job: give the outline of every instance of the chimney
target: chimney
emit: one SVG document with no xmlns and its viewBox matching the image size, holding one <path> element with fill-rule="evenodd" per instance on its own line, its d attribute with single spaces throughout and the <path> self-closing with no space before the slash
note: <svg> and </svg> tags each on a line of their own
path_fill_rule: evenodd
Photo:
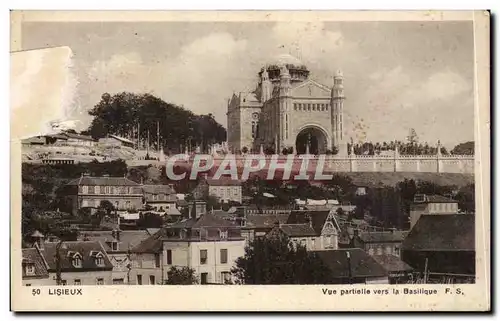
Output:
<svg viewBox="0 0 500 321">
<path fill-rule="evenodd" d="M 308 222 L 310 227 L 312 228 L 313 226 L 312 222 L 312 218 L 310 214 L 306 214 L 306 219 Z"/>
<path fill-rule="evenodd" d="M 31 236 L 34 242 L 33 246 L 38 246 L 39 249 L 42 250 L 44 249 L 44 235 L 37 230 L 35 230 L 32 234 Z"/>
</svg>

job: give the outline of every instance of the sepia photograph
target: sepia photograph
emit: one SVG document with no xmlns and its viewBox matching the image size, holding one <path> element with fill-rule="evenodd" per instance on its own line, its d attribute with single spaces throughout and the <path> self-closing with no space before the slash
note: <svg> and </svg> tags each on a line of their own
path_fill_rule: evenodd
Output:
<svg viewBox="0 0 500 321">
<path fill-rule="evenodd" d="M 113 302 L 91 304 L 100 294 L 144 297 L 141 302 L 156 301 L 161 295 L 171 297 L 172 303 L 150 303 L 159 310 L 264 310 L 275 309 L 322 311 L 399 309 L 485 311 L 490 309 L 489 80 L 489 12 L 358 12 L 229 12 L 153 13 L 13 11 L 11 15 L 11 113 L 12 211 L 11 246 L 13 305 L 22 310 L 52 310 L 95 310 L 114 307 Z M 268 288 L 302 297 L 311 305 L 280 304 L 278 299 L 259 295 Z M 175 305 L 199 290 L 221 303 L 217 305 Z M 147 309 L 137 302 L 116 306 L 116 310 Z M 250 306 L 242 298 L 252 290 Z M 335 299 L 348 304 L 333 306 Z"/>
</svg>

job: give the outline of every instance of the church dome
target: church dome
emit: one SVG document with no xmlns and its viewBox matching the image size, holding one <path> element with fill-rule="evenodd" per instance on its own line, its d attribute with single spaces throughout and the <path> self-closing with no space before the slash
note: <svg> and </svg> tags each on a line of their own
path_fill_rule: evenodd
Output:
<svg viewBox="0 0 500 321">
<path fill-rule="evenodd" d="M 282 55 L 275 56 L 272 60 L 271 64 L 280 65 L 278 66 L 287 65 L 302 66 L 303 64 L 301 60 L 289 54 L 280 54 Z"/>
<path fill-rule="evenodd" d="M 291 77 L 292 83 L 302 82 L 308 78 L 309 72 L 307 67 L 300 59 L 289 54 L 280 54 L 270 59 L 261 69 L 259 73 L 259 78 L 265 69 L 267 69 L 269 78 L 272 82 L 279 82 L 282 67 L 286 66 Z"/>
</svg>

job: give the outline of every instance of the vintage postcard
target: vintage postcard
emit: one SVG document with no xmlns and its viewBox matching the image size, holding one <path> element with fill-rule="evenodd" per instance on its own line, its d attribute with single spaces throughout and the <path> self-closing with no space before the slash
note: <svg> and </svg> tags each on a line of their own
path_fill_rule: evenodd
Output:
<svg viewBox="0 0 500 321">
<path fill-rule="evenodd" d="M 11 11 L 11 269 L 12 311 L 490 311 L 490 139 L 489 12 L 485 11 L 296 11 L 128 12 Z"/>
</svg>

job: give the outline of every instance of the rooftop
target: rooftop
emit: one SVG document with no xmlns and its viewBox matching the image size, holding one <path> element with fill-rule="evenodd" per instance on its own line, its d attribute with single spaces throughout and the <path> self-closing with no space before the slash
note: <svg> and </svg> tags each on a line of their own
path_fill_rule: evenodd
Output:
<svg viewBox="0 0 500 321">
<path fill-rule="evenodd" d="M 160 194 L 167 194 L 165 195 L 175 194 L 175 191 L 172 186 L 168 185 L 142 185 L 142 190 L 143 188 L 144 193 L 157 195 Z"/>
<path fill-rule="evenodd" d="M 411 271 L 414 269 L 398 257 L 393 255 L 389 255 L 383 254 L 385 255 L 376 255 L 372 257 L 380 264 L 389 272 L 404 272 Z"/>
<path fill-rule="evenodd" d="M 123 230 L 125 231 L 120 231 L 119 240 L 120 238 L 118 250 L 121 251 L 128 251 L 129 247 L 131 249 L 138 245 L 142 241 L 149 237 L 151 235 L 145 230 Z M 90 241 L 97 241 L 101 243 L 107 252 L 112 252 L 111 242 L 118 241 L 118 236 L 112 231 L 80 231 L 80 236 L 81 240 L 86 239 Z"/>
<path fill-rule="evenodd" d="M 113 177 L 103 176 L 99 177 L 85 176 L 85 175 L 71 181 L 66 185 L 77 186 L 85 185 L 92 186 L 139 186 L 139 184 L 124 177 Z"/>
<path fill-rule="evenodd" d="M 139 245 L 132 249 L 133 252 L 140 253 L 157 253 L 161 251 L 163 247 L 163 241 L 173 240 L 178 241 L 201 241 L 216 240 L 220 239 L 219 232 L 228 231 L 227 240 L 235 239 L 241 240 L 241 235 L 240 228 L 236 225 L 224 219 L 216 217 L 210 213 L 205 213 L 196 219 L 191 218 L 183 220 L 172 225 L 161 228 L 159 231 L 142 241 Z"/>
<path fill-rule="evenodd" d="M 22 273 L 22 277 L 45 278 L 49 277 L 49 274 L 47 270 L 47 266 L 44 259 L 40 253 L 37 248 L 23 248 L 22 253 L 23 263 L 30 263 L 34 265 L 35 271 L 33 275 L 27 275 L 25 270 L 23 269 Z"/>
<path fill-rule="evenodd" d="M 322 251 L 315 251 L 311 252 L 318 255 L 331 270 L 334 278 L 349 278 L 349 264 L 347 255 L 347 251 L 350 256 L 350 264 L 351 274 L 353 278 L 374 277 L 383 277 L 388 275 L 388 272 L 373 258 L 361 249 L 357 248 L 351 249 L 332 250 Z"/>
<path fill-rule="evenodd" d="M 113 266 L 108 257 L 105 250 L 99 241 L 64 241 L 59 251 L 61 260 L 61 271 L 86 271 L 107 270 L 111 270 Z M 57 251 L 56 248 L 59 242 L 46 242 L 40 251 L 48 265 L 49 272 L 56 270 L 56 255 Z M 72 265 L 70 254 L 80 253 L 82 260 L 82 268 L 77 268 Z M 104 262 L 103 266 L 96 265 L 95 257 L 98 253 L 102 253 Z"/>
<path fill-rule="evenodd" d="M 402 247 L 404 251 L 475 251 L 475 215 L 471 214 L 444 214 L 440 215 L 422 215 L 404 240 Z"/>
<path fill-rule="evenodd" d="M 377 231 L 373 232 L 369 231 L 360 232 L 359 237 L 363 242 L 368 243 L 375 243 L 398 242 L 402 242 L 408 234 L 408 231 L 395 230 L 393 231 Z"/>
<path fill-rule="evenodd" d="M 414 203 L 458 203 L 458 201 L 451 198 L 440 195 L 434 195 L 416 194 L 414 199 Z"/>
<path fill-rule="evenodd" d="M 302 237 L 315 236 L 320 235 L 308 224 L 283 224 L 280 226 L 280 230 L 285 234 L 290 237 Z"/>
</svg>

